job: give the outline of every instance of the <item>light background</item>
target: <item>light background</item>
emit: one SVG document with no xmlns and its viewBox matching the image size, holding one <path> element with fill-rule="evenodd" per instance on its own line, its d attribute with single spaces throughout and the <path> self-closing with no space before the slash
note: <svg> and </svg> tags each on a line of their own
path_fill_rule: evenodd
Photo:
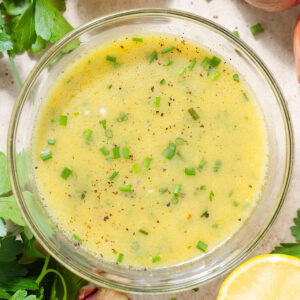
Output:
<svg viewBox="0 0 300 300">
<path fill-rule="evenodd" d="M 96 17 L 122 10 L 145 7 L 169 7 L 187 11 L 200 15 L 226 27 L 230 30 L 238 29 L 241 37 L 246 42 L 254 49 L 267 65 L 279 83 L 288 103 L 294 128 L 295 140 L 295 165 L 293 177 L 286 203 L 281 212 L 274 227 L 268 234 L 253 254 L 269 253 L 273 248 L 281 242 L 292 241 L 289 228 L 292 224 L 292 220 L 300 206 L 300 119 L 300 86 L 297 82 L 292 47 L 293 28 L 297 17 L 300 12 L 300 7 L 281 13 L 267 13 L 251 7 L 242 0 L 130 0 L 68 0 L 67 5 L 66 17 L 74 27 L 75 27 Z M 0 55 L 0 151 L 6 152 L 6 142 L 9 118 L 16 98 L 20 89 L 11 70 L 8 58 Z M 225 277 L 200 287 L 198 292 L 190 291 L 174 295 L 156 296 L 131 296 L 135 300 L 146 300 L 150 299 L 165 300 L 175 297 L 179 300 L 187 300 L 199 299 L 212 300 L 216 298 L 219 287 Z M 38 55 L 24 54 L 15 59 L 17 67 L 21 75 L 22 80 L 24 80 L 38 59 Z M 262 23 L 266 31 L 255 38 L 251 35 L 249 27 L 257 23 Z"/>
</svg>

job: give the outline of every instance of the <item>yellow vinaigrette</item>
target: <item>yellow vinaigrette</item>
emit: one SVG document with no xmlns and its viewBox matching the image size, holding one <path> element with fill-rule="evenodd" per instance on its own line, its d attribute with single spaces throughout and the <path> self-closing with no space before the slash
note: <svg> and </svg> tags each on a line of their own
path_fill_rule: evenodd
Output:
<svg viewBox="0 0 300 300">
<path fill-rule="evenodd" d="M 91 254 L 110 262 L 136 267 L 156 267 L 173 265 L 207 253 L 234 234 L 243 224 L 257 203 L 263 186 L 267 162 L 267 141 L 263 119 L 246 84 L 226 62 L 222 61 L 214 54 L 187 41 L 170 36 L 144 35 L 137 38 L 126 37 L 101 46 L 78 58 L 57 80 L 49 93 L 37 119 L 33 139 L 35 174 L 37 183 L 46 208 L 60 230 Z"/>
</svg>

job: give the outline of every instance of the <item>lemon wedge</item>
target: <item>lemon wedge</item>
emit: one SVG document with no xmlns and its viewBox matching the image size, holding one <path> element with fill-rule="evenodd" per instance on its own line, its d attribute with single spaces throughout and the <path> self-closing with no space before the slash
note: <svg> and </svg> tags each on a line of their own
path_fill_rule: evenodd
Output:
<svg viewBox="0 0 300 300">
<path fill-rule="evenodd" d="M 223 283 L 220 289 L 217 300 L 296 300 L 300 300 L 300 259 L 292 256 L 277 254 L 270 254 L 266 255 L 259 255 L 242 264 L 231 273 Z"/>
</svg>

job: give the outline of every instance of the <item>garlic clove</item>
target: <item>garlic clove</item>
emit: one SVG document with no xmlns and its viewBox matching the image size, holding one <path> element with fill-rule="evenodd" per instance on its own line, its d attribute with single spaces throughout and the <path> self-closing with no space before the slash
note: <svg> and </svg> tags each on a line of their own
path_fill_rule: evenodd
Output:
<svg viewBox="0 0 300 300">
<path fill-rule="evenodd" d="M 276 12 L 285 10 L 290 8 L 298 4 L 300 4 L 300 1 L 298 0 L 247 0 L 245 1 L 256 7 L 267 11 Z"/>
</svg>

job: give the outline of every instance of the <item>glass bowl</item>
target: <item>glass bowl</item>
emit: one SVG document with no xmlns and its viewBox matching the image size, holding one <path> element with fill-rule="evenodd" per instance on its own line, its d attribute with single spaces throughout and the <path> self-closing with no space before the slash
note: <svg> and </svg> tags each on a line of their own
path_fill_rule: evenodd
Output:
<svg viewBox="0 0 300 300">
<path fill-rule="evenodd" d="M 257 246 L 274 222 L 285 200 L 292 172 L 293 158 L 293 133 L 286 102 L 275 80 L 261 59 L 241 40 L 222 27 L 204 18 L 185 12 L 167 9 L 139 9 L 116 13 L 96 19 L 75 29 L 48 50 L 30 73 L 18 97 L 11 119 L 8 137 L 8 152 L 9 170 L 13 191 L 26 222 L 36 238 L 51 255 L 71 271 L 91 282 L 109 288 L 134 293 L 165 293 L 186 290 L 207 282 L 221 275 L 237 265 Z M 242 228 L 219 247 L 205 255 L 173 266 L 147 270 L 138 270 L 126 268 L 122 266 L 99 261 L 73 246 L 56 227 L 43 207 L 34 179 L 31 155 L 32 141 L 32 133 L 38 111 L 48 90 L 55 79 L 75 58 L 95 46 L 122 35 L 141 33 L 162 33 L 181 36 L 203 47 L 211 49 L 232 65 L 245 79 L 254 92 L 266 123 L 269 147 L 269 165 L 265 186 L 257 206 Z M 78 48 L 69 52 L 77 43 Z"/>
</svg>

